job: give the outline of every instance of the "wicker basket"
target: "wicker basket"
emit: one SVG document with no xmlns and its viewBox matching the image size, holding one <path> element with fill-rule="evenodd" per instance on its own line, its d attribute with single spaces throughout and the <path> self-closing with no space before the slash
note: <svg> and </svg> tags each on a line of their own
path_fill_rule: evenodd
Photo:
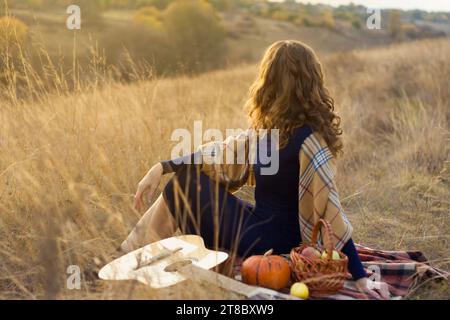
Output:
<svg viewBox="0 0 450 320">
<path fill-rule="evenodd" d="M 342 288 L 347 275 L 348 258 L 341 252 L 336 250 L 332 238 L 332 231 L 331 226 L 326 220 L 320 219 L 314 227 L 310 246 L 320 250 L 317 246 L 318 234 L 323 226 L 323 242 L 328 255 L 326 259 L 319 258 L 311 259 L 300 254 L 305 247 L 309 246 L 304 244 L 299 247 L 293 248 L 290 253 L 291 261 L 291 268 L 294 279 L 305 283 L 309 288 L 311 296 L 317 297 L 334 294 Z M 337 260 L 332 260 L 332 253 L 334 249 L 339 253 L 341 259 Z"/>
</svg>

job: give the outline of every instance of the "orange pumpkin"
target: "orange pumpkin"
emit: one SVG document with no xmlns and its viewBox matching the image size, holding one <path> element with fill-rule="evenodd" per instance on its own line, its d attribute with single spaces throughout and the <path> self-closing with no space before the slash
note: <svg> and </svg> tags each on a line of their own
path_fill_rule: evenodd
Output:
<svg viewBox="0 0 450 320">
<path fill-rule="evenodd" d="M 282 256 L 272 255 L 273 250 L 270 250 L 263 255 L 251 256 L 244 261 L 241 268 L 241 273 L 243 282 L 252 285 L 260 286 L 276 290 L 282 289 L 288 285 L 291 273 L 289 263 Z"/>
</svg>

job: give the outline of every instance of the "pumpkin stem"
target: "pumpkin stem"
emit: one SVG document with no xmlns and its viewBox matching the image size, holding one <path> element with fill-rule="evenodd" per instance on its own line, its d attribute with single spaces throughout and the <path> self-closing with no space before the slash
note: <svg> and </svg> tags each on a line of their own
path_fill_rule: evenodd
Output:
<svg viewBox="0 0 450 320">
<path fill-rule="evenodd" d="M 265 252 L 263 256 L 266 257 L 272 255 L 273 251 L 273 249 L 268 250 L 266 253 Z"/>
</svg>

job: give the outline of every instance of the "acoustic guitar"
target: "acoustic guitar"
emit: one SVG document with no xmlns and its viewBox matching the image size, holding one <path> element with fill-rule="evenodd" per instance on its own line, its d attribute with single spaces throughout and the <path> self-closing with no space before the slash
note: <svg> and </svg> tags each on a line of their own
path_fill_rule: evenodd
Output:
<svg viewBox="0 0 450 320">
<path fill-rule="evenodd" d="M 293 300 L 298 298 L 269 289 L 248 285 L 210 270 L 227 260 L 228 253 L 206 249 L 202 238 L 195 235 L 184 235 L 161 240 L 129 253 L 109 263 L 99 271 L 99 277 L 104 280 L 136 280 L 155 289 L 169 287 L 189 279 L 196 281 L 201 280 L 213 284 L 237 294 L 244 296 L 248 299 L 259 300 Z"/>
</svg>

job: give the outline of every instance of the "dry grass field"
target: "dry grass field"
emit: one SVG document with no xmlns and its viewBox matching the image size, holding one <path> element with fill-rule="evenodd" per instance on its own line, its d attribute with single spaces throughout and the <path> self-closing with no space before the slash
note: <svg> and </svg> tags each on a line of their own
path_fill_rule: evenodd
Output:
<svg viewBox="0 0 450 320">
<path fill-rule="evenodd" d="M 131 85 L 110 81 L 81 83 L 76 92 L 70 93 L 62 88 L 49 92 L 30 80 L 28 89 L 35 95 L 29 99 L 16 98 L 14 88 L 3 88 L 0 114 L 0 299 L 80 298 L 84 299 L 139 298 L 230 298 L 229 293 L 202 286 L 178 286 L 171 290 L 155 291 L 133 283 L 106 283 L 95 278 L 99 267 L 114 257 L 118 246 L 141 216 L 132 208 L 132 197 L 137 183 L 149 167 L 157 161 L 169 157 L 171 148 L 170 133 L 177 128 L 192 129 L 194 120 L 203 120 L 203 128 L 224 128 L 247 127 L 246 115 L 242 108 L 247 96 L 247 89 L 256 75 L 255 65 L 242 65 L 229 70 L 217 71 L 193 77 L 161 78 L 140 78 Z M 450 130 L 450 39 L 440 39 L 409 43 L 390 47 L 323 56 L 327 81 L 337 103 L 337 110 L 342 117 L 345 136 L 345 153 L 340 160 L 338 182 L 343 203 L 354 226 L 354 238 L 356 242 L 377 248 L 421 250 L 438 267 L 449 270 L 450 204 L 449 142 Z M 416 290 L 409 298 L 450 298 L 448 285 L 427 283 Z M 77 264 L 83 272 L 82 290 L 66 290 L 66 267 Z M 24 79 L 31 76 L 25 72 Z"/>
</svg>

